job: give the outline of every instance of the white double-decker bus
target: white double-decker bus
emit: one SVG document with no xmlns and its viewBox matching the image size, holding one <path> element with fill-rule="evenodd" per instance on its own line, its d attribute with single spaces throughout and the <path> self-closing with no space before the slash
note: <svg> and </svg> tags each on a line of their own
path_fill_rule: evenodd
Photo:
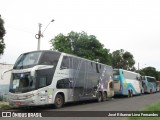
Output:
<svg viewBox="0 0 160 120">
<path fill-rule="evenodd" d="M 54 104 L 56 108 L 62 107 L 64 103 L 69 102 L 85 100 L 93 99 L 97 99 L 98 101 L 102 101 L 108 99 L 106 98 L 114 96 L 113 81 L 113 70 L 111 66 L 106 65 L 85 59 L 64 53 L 62 53 L 55 51 L 34 51 L 26 53 L 20 55 L 15 64 L 12 71 L 9 92 L 9 101 L 10 105 L 15 106 L 36 106 L 41 105 Z"/>
</svg>

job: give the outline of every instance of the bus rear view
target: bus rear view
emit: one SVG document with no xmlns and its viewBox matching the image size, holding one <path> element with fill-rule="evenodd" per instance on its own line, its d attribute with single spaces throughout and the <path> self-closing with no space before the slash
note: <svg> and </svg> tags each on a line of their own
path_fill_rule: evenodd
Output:
<svg viewBox="0 0 160 120">
<path fill-rule="evenodd" d="M 147 76 L 143 76 L 142 79 L 142 81 L 144 85 L 144 92 L 147 93 L 152 93 L 157 91 L 157 85 L 155 77 Z"/>
<path fill-rule="evenodd" d="M 119 69 L 114 69 L 113 73 L 114 85 L 114 91 L 115 93 L 113 94 L 117 95 L 122 94 L 122 82 L 121 78 L 122 80 Z"/>
<path fill-rule="evenodd" d="M 143 93 L 143 89 L 140 78 L 140 74 L 134 72 L 121 69 L 114 69 L 113 77 L 114 79 L 114 91 L 115 93 L 113 94 L 118 95 L 124 95 L 129 97 L 133 97 L 131 96 L 141 94 Z"/>
</svg>

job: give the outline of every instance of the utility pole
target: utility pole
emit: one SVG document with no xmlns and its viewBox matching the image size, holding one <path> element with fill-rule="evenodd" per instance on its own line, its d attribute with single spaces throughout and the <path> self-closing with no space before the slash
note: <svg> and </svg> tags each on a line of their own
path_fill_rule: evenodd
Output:
<svg viewBox="0 0 160 120">
<path fill-rule="evenodd" d="M 39 40 L 38 41 L 37 50 L 40 50 L 40 40 L 42 36 L 43 38 L 43 34 L 44 32 L 50 24 L 50 23 L 55 21 L 54 20 L 53 18 L 46 27 L 42 33 L 41 32 L 42 25 L 43 24 L 39 23 L 39 29 L 38 34 L 35 35 L 35 38 Z"/>
<path fill-rule="evenodd" d="M 38 41 L 37 50 L 40 50 L 40 41 L 41 37 L 43 37 L 42 33 L 41 35 L 41 29 L 42 25 L 43 24 L 39 23 L 39 29 L 38 34 L 35 35 L 35 38 L 39 40 Z"/>
</svg>

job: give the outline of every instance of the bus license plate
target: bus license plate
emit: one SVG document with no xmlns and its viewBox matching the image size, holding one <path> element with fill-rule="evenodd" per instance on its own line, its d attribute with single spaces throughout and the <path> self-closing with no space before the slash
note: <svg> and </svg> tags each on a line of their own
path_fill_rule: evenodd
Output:
<svg viewBox="0 0 160 120">
<path fill-rule="evenodd" d="M 16 101 L 16 105 L 21 105 L 21 102 L 20 101 Z"/>
</svg>

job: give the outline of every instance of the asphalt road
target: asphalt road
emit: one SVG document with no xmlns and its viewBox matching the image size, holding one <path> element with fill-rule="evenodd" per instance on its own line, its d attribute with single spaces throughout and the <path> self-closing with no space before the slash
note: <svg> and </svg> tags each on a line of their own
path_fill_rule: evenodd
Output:
<svg viewBox="0 0 160 120">
<path fill-rule="evenodd" d="M 104 102 L 98 103 L 94 101 L 87 101 L 83 102 L 73 103 L 66 104 L 63 108 L 59 109 L 54 109 L 52 106 L 48 107 L 44 107 L 32 108 L 32 110 L 39 111 L 46 111 L 49 113 L 53 113 L 53 115 L 55 111 L 107 111 L 138 111 L 140 110 L 147 105 L 157 102 L 160 102 L 160 91 L 159 93 L 149 94 L 144 95 L 140 96 L 135 96 L 131 98 L 124 98 L 126 97 L 120 98 L 116 98 L 110 99 Z M 119 117 L 44 117 L 42 118 L 31 118 L 29 119 L 45 120 L 75 120 L 73 119 L 80 120 L 117 120 L 123 120 L 127 118 Z M 13 120 L 23 119 L 21 118 L 4 118 L 2 119 L 8 120 L 8 119 Z M 94 113 L 90 113 L 92 114 L 88 116 L 90 116 L 94 115 Z M 29 118 L 22 118 L 24 119 L 28 119 Z M 90 114 L 89 112 L 88 114 Z M 0 118 L 1 119 L 3 118 Z"/>
</svg>

